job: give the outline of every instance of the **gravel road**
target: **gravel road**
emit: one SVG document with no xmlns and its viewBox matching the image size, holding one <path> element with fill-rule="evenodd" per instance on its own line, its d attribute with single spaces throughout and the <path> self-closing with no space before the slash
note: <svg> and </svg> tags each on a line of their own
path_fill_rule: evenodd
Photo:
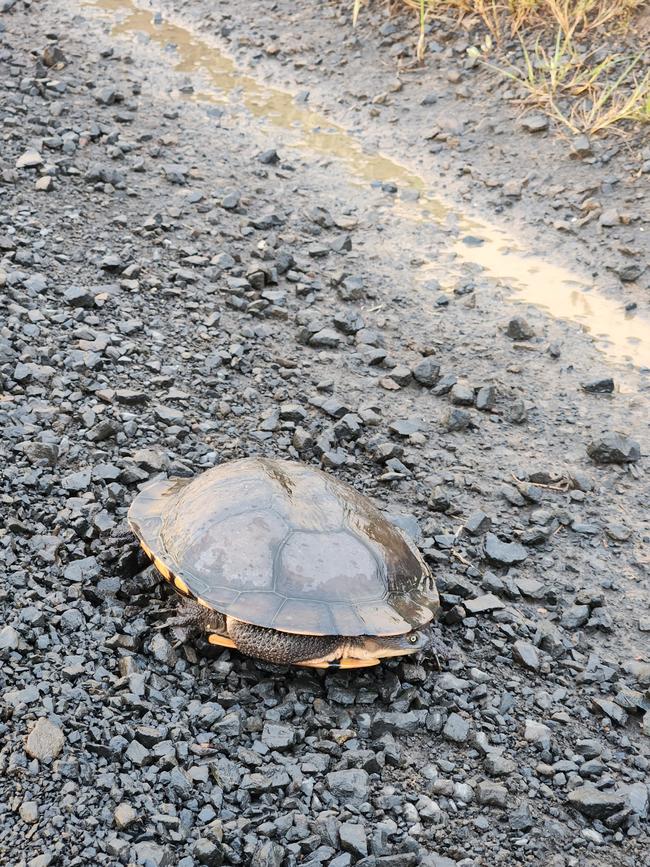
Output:
<svg viewBox="0 0 650 867">
<path fill-rule="evenodd" d="M 641 217 L 570 247 L 539 226 L 498 223 L 479 197 L 470 204 L 450 181 L 444 201 L 436 195 L 435 172 L 456 177 L 467 156 L 433 153 L 415 165 L 384 151 L 361 121 L 354 130 L 331 104 L 312 105 L 294 75 L 318 77 L 320 65 L 296 60 L 327 21 L 314 16 L 313 33 L 274 5 L 269 24 L 278 44 L 297 46 L 291 66 L 272 76 L 273 51 L 254 64 L 237 28 L 245 3 L 217 28 L 196 3 L 178 4 L 177 16 L 129 1 L 0 0 L 0 661 L 0 864 L 20 867 L 88 865 L 458 867 L 530 864 L 548 867 L 643 867 L 650 864 L 650 655 L 648 354 Z M 160 474 L 190 476 L 225 460 L 255 454 L 299 459 L 321 466 L 368 495 L 417 541 L 437 577 L 450 656 L 440 671 L 430 657 L 392 661 L 368 672 L 327 674 L 269 666 L 200 642 L 177 646 L 161 625 L 176 601 L 148 570 L 132 578 L 126 553 L 111 541 L 140 485 Z M 584 267 L 592 247 L 596 255 L 642 269 L 635 278 L 601 286 Z M 574 305 L 556 318 L 535 292 Z M 607 188 L 607 208 L 626 212 L 614 189 Z M 590 167 L 603 184 L 605 162 Z"/>
</svg>

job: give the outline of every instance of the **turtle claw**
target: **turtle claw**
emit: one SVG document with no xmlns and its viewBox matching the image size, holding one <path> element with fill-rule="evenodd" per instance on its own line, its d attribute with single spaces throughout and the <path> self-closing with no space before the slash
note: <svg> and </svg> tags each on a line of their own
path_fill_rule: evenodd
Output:
<svg viewBox="0 0 650 867">
<path fill-rule="evenodd" d="M 168 608 L 160 612 L 167 614 L 175 610 L 178 612 L 174 615 L 166 618 L 163 622 L 156 625 L 155 629 L 162 631 L 169 629 L 176 640 L 176 647 L 186 643 L 191 639 L 205 633 L 206 629 L 206 610 L 195 603 L 187 600 L 183 600 L 177 608 Z"/>
<path fill-rule="evenodd" d="M 173 646 L 177 648 L 185 644 L 192 638 L 201 633 L 196 624 L 190 624 L 178 617 L 167 618 L 162 624 L 153 627 L 159 631 L 170 630 L 174 639 Z"/>
</svg>

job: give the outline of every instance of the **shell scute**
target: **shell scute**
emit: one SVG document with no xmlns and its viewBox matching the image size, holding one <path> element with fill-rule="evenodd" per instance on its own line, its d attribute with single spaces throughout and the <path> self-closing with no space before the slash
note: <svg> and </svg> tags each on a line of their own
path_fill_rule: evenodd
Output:
<svg viewBox="0 0 650 867">
<path fill-rule="evenodd" d="M 379 563 L 367 547 L 356 537 L 346 531 L 311 533 L 298 531 L 291 534 L 281 549 L 276 574 L 276 590 L 289 597 L 301 597 L 332 602 L 350 601 L 354 599 L 376 599 L 384 583 Z"/>
<path fill-rule="evenodd" d="M 208 514 L 203 522 L 193 522 L 192 535 L 187 534 L 181 538 L 173 534 L 174 529 L 180 533 L 182 526 L 164 527 L 163 540 L 166 550 L 173 556 L 184 574 L 189 574 L 207 586 L 221 586 L 240 591 L 250 589 L 271 590 L 273 583 L 274 560 L 281 544 L 288 532 L 288 527 L 282 519 L 271 511 L 258 510 L 229 516 L 215 522 L 211 521 Z"/>
</svg>

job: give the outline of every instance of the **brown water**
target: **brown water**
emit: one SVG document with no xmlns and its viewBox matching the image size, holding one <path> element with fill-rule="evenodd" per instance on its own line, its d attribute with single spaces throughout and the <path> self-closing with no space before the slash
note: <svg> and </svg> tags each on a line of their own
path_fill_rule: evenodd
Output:
<svg viewBox="0 0 650 867">
<path fill-rule="evenodd" d="M 175 72 L 197 77 L 200 88 L 191 98 L 215 103 L 238 102 L 252 114 L 286 131 L 284 145 L 337 161 L 346 172 L 338 178 L 355 185 L 378 181 L 392 181 L 402 190 L 418 192 L 418 200 L 396 199 L 392 216 L 403 221 L 405 233 L 411 234 L 424 223 L 439 224 L 452 217 L 461 231 L 481 240 L 480 244 L 469 246 L 461 240 L 451 242 L 451 248 L 459 260 L 476 264 L 508 290 L 511 299 L 537 306 L 555 317 L 576 322 L 590 333 L 599 349 L 614 363 L 631 362 L 638 366 L 650 366 L 650 321 L 639 314 L 626 313 L 622 304 L 597 291 L 588 277 L 529 254 L 505 229 L 480 219 L 471 218 L 429 192 L 431 185 L 422 175 L 399 162 L 377 152 L 366 153 L 361 143 L 344 129 L 324 116 L 296 103 L 290 92 L 268 86 L 238 71 L 233 61 L 222 53 L 214 41 L 181 25 L 164 20 L 157 23 L 154 13 L 138 7 L 133 0 L 96 0 L 88 5 L 110 16 L 113 35 L 134 38 L 141 34 L 163 50 Z M 425 265 L 416 276 L 424 279 L 435 264 Z"/>
</svg>

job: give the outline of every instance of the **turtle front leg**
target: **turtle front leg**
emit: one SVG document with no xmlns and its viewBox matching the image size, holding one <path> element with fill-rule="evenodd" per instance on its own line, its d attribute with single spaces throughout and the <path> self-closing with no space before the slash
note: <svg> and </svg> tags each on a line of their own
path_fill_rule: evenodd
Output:
<svg viewBox="0 0 650 867">
<path fill-rule="evenodd" d="M 234 643 L 227 637 L 225 617 L 220 613 L 201 605 L 192 599 L 182 598 L 178 607 L 177 614 L 165 620 L 158 628 L 163 629 L 169 629 L 179 643 L 186 643 L 191 637 L 208 634 L 208 641 L 213 644 L 221 644 L 227 647 L 235 647 Z"/>
</svg>

